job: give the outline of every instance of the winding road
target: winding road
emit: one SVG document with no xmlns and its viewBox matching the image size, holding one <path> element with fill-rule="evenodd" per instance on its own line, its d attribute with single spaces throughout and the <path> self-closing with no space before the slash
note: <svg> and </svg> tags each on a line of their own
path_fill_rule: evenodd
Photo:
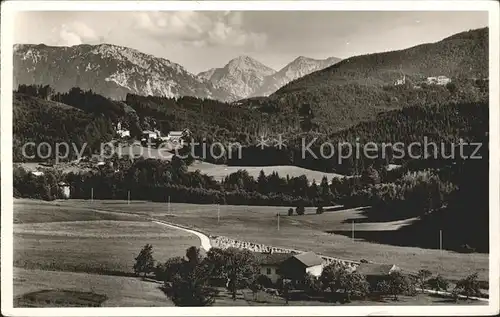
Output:
<svg viewBox="0 0 500 317">
<path fill-rule="evenodd" d="M 187 232 L 195 235 L 199 237 L 201 241 L 201 247 L 206 251 L 210 250 L 211 246 L 211 245 L 209 237 L 202 233 L 194 230 L 188 229 L 174 225 L 164 222 L 156 220 L 151 221 L 157 224 L 173 228 Z"/>
</svg>

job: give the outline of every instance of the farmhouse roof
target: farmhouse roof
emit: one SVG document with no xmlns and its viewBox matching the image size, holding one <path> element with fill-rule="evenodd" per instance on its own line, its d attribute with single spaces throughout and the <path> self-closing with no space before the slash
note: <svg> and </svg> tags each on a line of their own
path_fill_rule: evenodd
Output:
<svg viewBox="0 0 500 317">
<path fill-rule="evenodd" d="M 301 262 L 307 267 L 309 267 L 319 265 L 323 263 L 323 259 L 314 253 L 312 252 L 304 252 L 306 253 L 302 253 L 292 256 Z"/>
<path fill-rule="evenodd" d="M 357 267 L 356 271 L 364 275 L 388 275 L 393 271 L 398 269 L 396 265 L 390 264 L 382 264 L 366 263 L 362 263 Z"/>
<path fill-rule="evenodd" d="M 261 265 L 279 265 L 284 261 L 292 256 L 292 254 L 288 253 L 257 253 L 259 252 L 255 253 L 254 252 L 257 263 Z"/>
<path fill-rule="evenodd" d="M 182 136 L 183 132 L 184 131 L 171 131 L 170 130 L 169 135 L 174 136 Z"/>
</svg>

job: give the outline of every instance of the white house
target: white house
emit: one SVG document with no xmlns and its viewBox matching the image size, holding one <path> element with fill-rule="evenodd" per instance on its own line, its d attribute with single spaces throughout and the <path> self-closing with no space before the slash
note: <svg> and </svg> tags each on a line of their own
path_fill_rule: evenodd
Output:
<svg viewBox="0 0 500 317">
<path fill-rule="evenodd" d="M 121 122 L 118 122 L 117 125 L 116 129 L 116 133 L 122 138 L 126 137 L 130 137 L 130 131 L 125 129 L 122 129 Z"/>
<path fill-rule="evenodd" d="M 61 198 L 65 199 L 69 199 L 70 197 L 70 188 L 69 184 L 68 184 L 64 182 L 59 182 L 58 185 L 58 187 L 60 191 Z"/>
<path fill-rule="evenodd" d="M 255 253 L 256 260 L 260 267 L 260 274 L 267 276 L 272 282 L 272 283 L 276 283 L 281 276 L 281 271 L 280 267 L 285 260 L 291 257 L 291 253 Z"/>
<path fill-rule="evenodd" d="M 451 79 L 445 76 L 442 75 L 435 77 L 427 77 L 426 83 L 432 85 L 432 84 L 439 85 L 445 85 L 452 81 L 451 80 Z"/>
<path fill-rule="evenodd" d="M 190 133 L 189 129 L 185 129 L 182 131 L 170 131 L 167 136 L 166 140 L 179 143 L 182 145 L 184 142 L 183 137 L 186 137 L 190 135 Z"/>
</svg>

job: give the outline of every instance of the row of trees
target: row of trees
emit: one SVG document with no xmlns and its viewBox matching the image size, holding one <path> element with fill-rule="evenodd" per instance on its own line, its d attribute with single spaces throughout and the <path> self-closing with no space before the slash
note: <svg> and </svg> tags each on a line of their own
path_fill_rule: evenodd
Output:
<svg viewBox="0 0 500 317">
<path fill-rule="evenodd" d="M 320 295 L 330 301 L 339 301 L 339 294 L 343 294 L 341 302 L 349 302 L 353 299 L 360 299 L 369 296 L 392 296 L 393 300 L 398 300 L 398 295 L 414 296 L 417 292 L 417 287 L 424 289 L 431 288 L 438 291 L 448 291 L 450 283 L 440 275 L 433 276 L 429 270 L 421 270 L 415 275 L 409 275 L 396 271 L 371 283 L 361 274 L 337 263 L 332 263 L 324 268 L 319 278 L 307 274 L 300 279 L 283 276 L 274 286 L 268 277 L 259 274 L 259 264 L 254 254 L 250 251 L 233 248 L 224 249 L 212 248 L 204 255 L 197 247 L 191 247 L 186 250 L 186 256 L 170 258 L 164 263 L 159 262 L 155 264 L 152 245 L 148 244 L 143 248 L 135 259 L 134 270 L 136 274 L 146 276 L 151 273 L 156 279 L 164 282 L 163 290 L 177 306 L 206 306 L 214 303 L 220 287 L 226 287 L 235 301 L 238 290 L 249 289 L 255 294 L 264 289 L 275 287 L 287 303 L 291 298 L 292 292 L 297 291 L 316 296 Z M 460 294 L 468 297 L 481 295 L 480 284 L 475 273 L 457 282 L 452 293 L 457 300 Z"/>
</svg>

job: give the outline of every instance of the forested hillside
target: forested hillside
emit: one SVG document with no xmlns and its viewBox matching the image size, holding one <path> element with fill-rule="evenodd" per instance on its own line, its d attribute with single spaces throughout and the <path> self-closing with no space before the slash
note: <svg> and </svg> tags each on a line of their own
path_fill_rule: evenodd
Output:
<svg viewBox="0 0 500 317">
<path fill-rule="evenodd" d="M 316 129 L 322 133 L 329 133 L 350 127 L 357 122 L 375 119 L 377 113 L 404 107 L 436 103 L 440 104 L 454 102 L 471 102 L 483 97 L 486 92 L 474 88 L 475 79 L 488 78 L 488 29 L 484 28 L 456 34 L 437 43 L 425 44 L 403 50 L 357 56 L 346 59 L 332 66 L 300 78 L 284 86 L 268 98 L 260 98 L 256 100 L 246 100 L 245 104 L 250 107 L 259 107 L 275 113 L 287 113 L 286 118 L 296 113 L 302 104 L 310 104 L 315 116 Z M 451 84 L 446 86 L 433 85 L 429 87 L 421 82 L 431 76 L 445 76 L 451 79 Z M 405 85 L 394 86 L 395 81 L 405 76 Z"/>
</svg>

